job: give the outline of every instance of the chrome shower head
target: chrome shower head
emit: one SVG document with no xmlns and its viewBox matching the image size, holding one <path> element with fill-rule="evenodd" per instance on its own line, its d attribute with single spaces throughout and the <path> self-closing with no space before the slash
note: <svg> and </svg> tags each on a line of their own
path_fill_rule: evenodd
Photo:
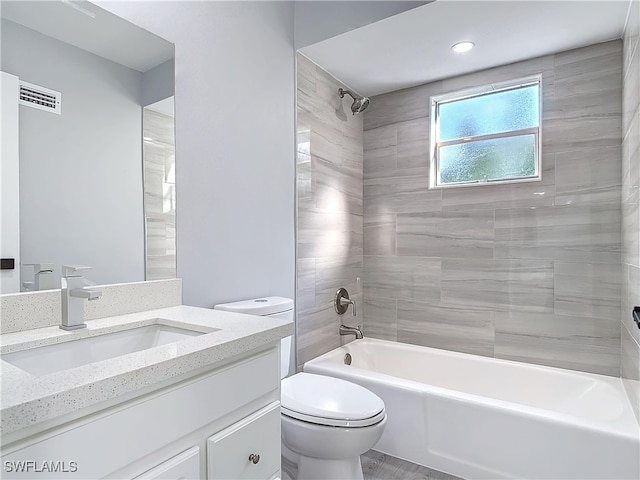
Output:
<svg viewBox="0 0 640 480">
<path fill-rule="evenodd" d="M 344 95 L 347 94 L 352 97 L 354 101 L 351 106 L 351 110 L 353 115 L 360 113 L 366 109 L 370 102 L 370 98 L 366 97 L 355 94 L 352 91 L 340 88 L 338 91 L 340 98 L 344 98 Z"/>
</svg>

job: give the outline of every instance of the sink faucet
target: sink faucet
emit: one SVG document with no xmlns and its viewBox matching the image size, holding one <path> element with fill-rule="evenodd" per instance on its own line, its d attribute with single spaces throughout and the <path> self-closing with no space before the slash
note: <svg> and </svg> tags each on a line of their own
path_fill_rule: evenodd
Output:
<svg viewBox="0 0 640 480">
<path fill-rule="evenodd" d="M 48 290 L 57 288 L 57 283 L 55 279 L 54 273 L 55 264 L 51 263 L 23 263 L 22 266 L 32 266 L 34 269 L 34 280 L 23 282 L 26 291 L 33 290 L 31 291 Z"/>
<path fill-rule="evenodd" d="M 92 267 L 77 265 L 64 265 L 62 268 L 62 277 L 61 281 L 62 285 L 61 293 L 62 307 L 62 323 L 59 328 L 66 330 L 74 330 L 87 327 L 84 322 L 84 299 L 91 301 L 101 298 L 102 291 L 84 288 L 84 279 L 82 271 Z"/>
<path fill-rule="evenodd" d="M 356 327 L 352 327 L 344 325 L 340 325 L 339 331 L 340 335 L 348 335 L 352 334 L 355 335 L 355 339 L 362 339 L 363 337 L 363 333 L 360 326 Z"/>
</svg>

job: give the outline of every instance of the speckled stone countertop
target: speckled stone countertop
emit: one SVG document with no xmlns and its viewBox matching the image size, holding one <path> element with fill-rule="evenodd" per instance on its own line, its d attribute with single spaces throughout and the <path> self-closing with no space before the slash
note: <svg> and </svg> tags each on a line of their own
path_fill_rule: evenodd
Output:
<svg viewBox="0 0 640 480">
<path fill-rule="evenodd" d="M 1 431 L 4 435 L 122 396 L 201 369 L 276 341 L 293 333 L 293 322 L 271 317 L 262 317 L 187 306 L 172 307 L 87 321 L 87 328 L 75 331 L 65 331 L 55 326 L 0 335 L 0 355 L 13 352 L 157 323 L 206 333 L 172 343 L 57 372 L 35 376 L 0 358 L 0 401 Z"/>
</svg>

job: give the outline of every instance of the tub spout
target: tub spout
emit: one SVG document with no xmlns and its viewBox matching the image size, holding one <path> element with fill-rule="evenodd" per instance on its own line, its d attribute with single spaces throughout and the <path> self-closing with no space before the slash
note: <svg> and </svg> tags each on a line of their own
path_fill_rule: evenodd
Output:
<svg viewBox="0 0 640 480">
<path fill-rule="evenodd" d="M 340 325 L 339 331 L 340 335 L 351 335 L 351 334 L 355 336 L 355 339 L 362 339 L 363 337 L 363 333 L 360 326 L 356 327 L 352 327 L 344 325 Z"/>
</svg>

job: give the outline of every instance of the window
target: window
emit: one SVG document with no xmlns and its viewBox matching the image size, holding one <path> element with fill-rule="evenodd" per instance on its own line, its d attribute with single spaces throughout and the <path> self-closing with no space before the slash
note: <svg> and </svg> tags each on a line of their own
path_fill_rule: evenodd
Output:
<svg viewBox="0 0 640 480">
<path fill-rule="evenodd" d="M 431 126 L 430 187 L 434 188 L 541 180 L 540 159 L 540 111 L 541 107 L 540 80 L 538 76 L 533 78 L 460 91 L 431 97 Z"/>
</svg>

